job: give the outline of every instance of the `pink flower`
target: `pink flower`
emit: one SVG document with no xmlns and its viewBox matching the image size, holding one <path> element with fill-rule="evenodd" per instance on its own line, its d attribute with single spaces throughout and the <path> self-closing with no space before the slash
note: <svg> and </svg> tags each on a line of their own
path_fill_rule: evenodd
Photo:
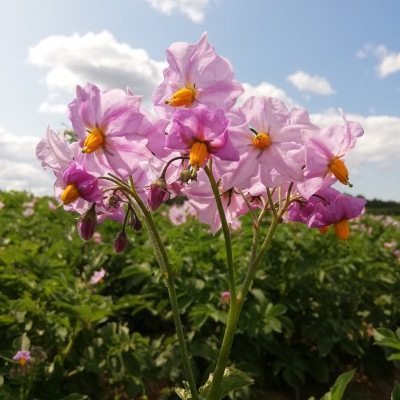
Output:
<svg viewBox="0 0 400 400">
<path fill-rule="evenodd" d="M 56 210 L 57 208 L 55 204 L 50 200 L 49 199 L 48 204 L 49 208 L 52 210 Z"/>
<path fill-rule="evenodd" d="M 230 292 L 222 292 L 221 295 L 221 299 L 223 304 L 229 304 L 230 298 Z"/>
<path fill-rule="evenodd" d="M 329 204 L 325 206 L 317 205 L 317 209 L 307 221 L 309 227 L 323 228 L 332 224 L 337 235 L 342 240 L 346 240 L 349 236 L 348 220 L 356 217 L 361 214 L 366 203 L 366 200 L 362 198 L 354 198 L 350 196 L 340 194 Z"/>
<path fill-rule="evenodd" d="M 101 243 L 102 241 L 101 234 L 98 232 L 94 232 L 93 237 L 94 242 L 97 243 Z"/>
<path fill-rule="evenodd" d="M 242 224 L 242 222 L 238 219 L 236 219 L 231 222 L 230 227 L 233 230 L 239 230 L 241 228 Z"/>
<path fill-rule="evenodd" d="M 364 131 L 359 123 L 346 120 L 345 115 L 342 113 L 344 124 L 343 126 L 336 125 L 325 128 L 318 131 L 303 129 L 303 138 L 305 146 L 305 161 L 306 167 L 304 172 L 307 179 L 302 186 L 298 186 L 299 191 L 303 197 L 307 198 L 318 190 L 328 180 L 334 177 L 344 184 L 350 186 L 347 168 L 344 163 L 345 156 L 355 145 L 357 138 L 363 135 Z"/>
<path fill-rule="evenodd" d="M 83 213 L 92 205 L 87 202 L 97 202 L 101 203 L 102 192 L 98 186 L 97 178 L 92 175 L 87 173 L 81 163 L 83 156 L 79 151 L 78 143 L 69 145 L 48 127 L 45 138 L 41 140 L 37 146 L 36 151 L 37 156 L 45 170 L 52 170 L 57 178 L 54 187 L 56 199 L 64 204 L 70 209 Z"/>
<path fill-rule="evenodd" d="M 5 204 L 4 203 L 0 201 L 0 210 L 2 210 L 5 206 Z"/>
<path fill-rule="evenodd" d="M 385 248 L 390 248 L 395 247 L 397 246 L 397 242 L 393 241 L 391 242 L 386 242 L 383 244 Z"/>
<path fill-rule="evenodd" d="M 172 205 L 169 210 L 169 218 L 173 225 L 180 225 L 185 223 L 187 219 L 186 209 L 182 206 Z"/>
<path fill-rule="evenodd" d="M 23 214 L 22 212 L 23 216 L 27 217 L 33 215 L 35 213 L 34 209 L 30 208 L 26 208 L 23 212 Z"/>
<path fill-rule="evenodd" d="M 233 69 L 229 61 L 221 56 L 217 56 L 213 47 L 208 43 L 206 33 L 204 33 L 197 44 L 191 44 L 178 42 L 173 44 L 166 52 L 166 58 L 169 65 L 164 71 L 164 81 L 154 90 L 153 101 L 157 114 L 163 117 L 171 117 L 177 107 L 187 107 L 194 108 L 201 106 L 211 110 L 221 109 L 227 111 L 233 107 L 237 99 L 244 91 L 243 87 L 235 80 Z"/>
<path fill-rule="evenodd" d="M 33 208 L 36 202 L 36 201 L 35 197 L 34 199 L 31 200 L 33 201 L 28 202 L 24 202 L 22 205 L 23 207 L 28 208 Z"/>
<path fill-rule="evenodd" d="M 247 189 L 255 183 L 260 181 L 265 186 L 272 188 L 288 181 L 303 181 L 304 148 L 301 133 L 302 129 L 318 129 L 310 123 L 307 111 L 301 108 L 294 108 L 290 112 L 281 101 L 275 98 L 257 97 L 250 97 L 241 108 L 230 113 L 226 116 L 233 121 L 229 129 L 231 139 L 240 154 L 240 162 L 234 166 L 227 163 L 217 163 L 221 174 L 225 175 L 222 179 L 224 185 L 240 187 L 242 189 Z"/>
<path fill-rule="evenodd" d="M 65 185 L 65 189 L 61 197 L 63 204 L 68 204 L 73 202 L 79 198 L 79 197 L 89 202 L 95 202 L 101 204 L 102 200 L 102 191 L 98 185 L 98 179 L 85 171 L 85 169 L 74 161 L 70 161 L 70 167 L 63 172 L 63 180 Z"/>
<path fill-rule="evenodd" d="M 86 170 L 92 173 L 100 172 L 106 169 L 111 169 L 122 178 L 129 176 L 142 160 L 147 160 L 152 153 L 145 147 L 148 141 L 138 131 L 144 117 L 139 109 L 141 97 L 130 95 L 119 89 L 100 92 L 100 88 L 88 82 L 84 87 L 77 86 L 77 97 L 68 106 L 68 116 L 79 139 L 79 145 L 86 157 L 84 163 Z"/>
<path fill-rule="evenodd" d="M 105 273 L 106 272 L 102 267 L 100 271 L 95 271 L 93 275 L 90 280 L 90 284 L 94 285 L 95 284 L 98 282 L 101 283 L 103 282 L 103 277 L 104 279 Z"/>
<path fill-rule="evenodd" d="M 335 201 L 340 192 L 334 188 L 328 187 L 324 189 L 319 191 L 312 196 L 306 201 L 302 202 L 295 202 L 290 205 L 287 209 L 287 216 L 290 221 L 295 221 L 305 223 L 307 224 L 310 219 L 314 213 L 318 211 L 319 207 L 327 207 L 330 203 Z"/>
<path fill-rule="evenodd" d="M 29 351 L 21 350 L 23 351 L 19 351 L 13 356 L 13 360 L 19 361 L 22 366 L 25 365 L 26 361 L 30 361 L 31 360 L 30 351 Z"/>
<path fill-rule="evenodd" d="M 221 110 L 209 111 L 202 108 L 198 108 L 194 110 L 188 109 L 181 109 L 176 111 L 174 115 L 173 124 L 168 134 L 166 141 L 166 146 L 171 149 L 190 153 L 190 164 L 196 170 L 202 166 L 209 157 L 214 156 L 224 160 L 234 161 L 238 161 L 239 157 L 238 151 L 233 145 L 228 136 L 228 128 L 229 122 L 225 117 L 225 113 Z"/>
</svg>

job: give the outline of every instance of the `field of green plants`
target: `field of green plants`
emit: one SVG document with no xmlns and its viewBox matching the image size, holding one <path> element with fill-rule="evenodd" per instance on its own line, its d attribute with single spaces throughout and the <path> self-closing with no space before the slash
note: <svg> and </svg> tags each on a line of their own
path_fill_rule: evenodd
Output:
<svg viewBox="0 0 400 400">
<path fill-rule="evenodd" d="M 185 380 L 165 283 L 159 270 L 145 231 L 129 233 L 130 243 L 124 253 L 114 254 L 113 240 L 121 227 L 108 220 L 97 228 L 97 235 L 90 242 L 82 242 L 76 230 L 76 215 L 55 208 L 51 198 L 35 198 L 23 192 L 0 192 L 0 266 L 0 400 L 32 399 L 49 400 L 178 399 L 173 389 Z M 372 215 L 367 213 L 351 224 L 351 236 L 347 242 L 340 241 L 332 234 L 325 236 L 301 224 L 283 222 L 278 228 L 266 257 L 260 266 L 240 320 L 230 359 L 230 366 L 242 370 L 255 380 L 253 385 L 235 393 L 235 399 L 305 399 L 322 396 L 341 373 L 356 369 L 355 375 L 346 392 L 349 400 L 389 399 L 397 377 L 396 360 L 400 342 L 393 332 L 400 323 L 400 225 L 398 217 Z M 229 289 L 226 271 L 225 244 L 221 234 L 212 235 L 209 230 L 174 204 L 161 207 L 154 216 L 176 274 L 176 290 L 197 386 L 203 385 L 214 368 L 227 316 L 228 303 L 220 294 Z M 252 237 L 251 220 L 244 216 L 241 226 L 232 227 L 234 264 L 241 282 L 247 266 Z M 28 349 L 32 358 L 23 365 L 13 358 L 17 352 Z M 105 275 L 101 281 L 91 283 L 94 273 L 105 269 Z M 387 384 L 390 388 L 385 397 L 379 384 Z"/>
</svg>

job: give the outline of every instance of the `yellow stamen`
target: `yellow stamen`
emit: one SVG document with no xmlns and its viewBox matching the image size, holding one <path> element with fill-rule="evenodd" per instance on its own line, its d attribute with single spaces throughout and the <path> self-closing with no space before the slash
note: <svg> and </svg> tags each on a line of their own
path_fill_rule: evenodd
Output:
<svg viewBox="0 0 400 400">
<path fill-rule="evenodd" d="M 208 152 L 206 144 L 202 142 L 194 142 L 190 150 L 190 163 L 194 168 L 194 166 L 201 167 L 204 163 L 208 155 Z"/>
<path fill-rule="evenodd" d="M 171 98 L 171 100 L 167 100 L 166 99 L 165 104 L 169 104 L 169 105 L 174 107 L 185 106 L 190 105 L 193 101 L 195 97 L 195 90 L 193 89 L 183 88 L 176 92 Z"/>
<path fill-rule="evenodd" d="M 343 220 L 334 224 L 334 229 L 337 235 L 340 240 L 346 240 L 350 237 L 348 222 L 347 220 Z"/>
<path fill-rule="evenodd" d="M 268 134 L 260 133 L 254 137 L 254 145 L 259 148 L 264 148 L 270 145 L 271 142 Z"/>
<path fill-rule="evenodd" d="M 66 205 L 73 202 L 74 201 L 79 198 L 80 195 L 78 190 L 76 186 L 73 183 L 66 188 L 61 196 L 61 198 L 62 204 Z"/>
<path fill-rule="evenodd" d="M 104 140 L 104 136 L 100 129 L 98 128 L 93 129 L 85 139 L 83 150 L 82 148 L 82 153 L 86 153 L 88 154 L 98 149 L 102 144 Z"/>
<path fill-rule="evenodd" d="M 318 229 L 322 235 L 323 234 L 324 234 L 329 230 L 330 226 L 331 225 L 328 225 L 321 228 L 318 228 Z"/>
<path fill-rule="evenodd" d="M 349 181 L 348 171 L 344 163 L 340 158 L 336 157 L 330 162 L 330 163 L 328 167 L 329 169 L 334 175 L 342 184 L 347 185 L 352 186 Z"/>
<path fill-rule="evenodd" d="M 23 366 L 25 365 L 26 361 L 26 359 L 22 357 L 22 358 L 19 359 L 20 364 Z"/>
</svg>

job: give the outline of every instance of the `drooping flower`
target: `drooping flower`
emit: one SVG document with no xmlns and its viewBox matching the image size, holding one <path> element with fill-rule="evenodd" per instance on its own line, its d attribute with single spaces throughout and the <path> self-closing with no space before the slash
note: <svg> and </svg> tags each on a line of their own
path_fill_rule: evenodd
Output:
<svg viewBox="0 0 400 400">
<path fill-rule="evenodd" d="M 36 151 L 37 156 L 45 170 L 52 170 L 57 178 L 54 187 L 55 195 L 56 199 L 70 209 L 83 213 L 91 206 L 91 202 L 101 203 L 102 197 L 102 192 L 98 185 L 98 179 L 87 172 L 81 163 L 83 155 L 79 152 L 78 143 L 68 144 L 48 127 L 45 138 L 41 140 L 37 146 Z"/>
<path fill-rule="evenodd" d="M 314 213 L 318 211 L 319 207 L 324 207 L 328 206 L 332 202 L 334 202 L 336 198 L 340 193 L 339 191 L 331 187 L 326 187 L 328 188 L 322 189 L 317 192 L 307 200 L 294 202 L 288 206 L 287 211 L 287 218 L 291 221 L 295 221 L 307 224 L 309 219 Z"/>
<path fill-rule="evenodd" d="M 238 161 L 239 157 L 238 151 L 233 145 L 229 137 L 228 128 L 229 122 L 225 117 L 225 113 L 221 110 L 209 111 L 202 108 L 198 108 L 194 110 L 188 109 L 178 109 L 174 115 L 173 124 L 168 134 L 166 141 L 166 145 L 169 149 L 190 153 L 190 164 L 196 171 L 203 166 L 207 159 L 213 156 L 224 160 L 233 161 Z"/>
<path fill-rule="evenodd" d="M 111 170 L 123 179 L 130 175 L 135 167 L 142 161 L 147 159 L 152 155 L 146 147 L 148 140 L 139 133 L 139 128 L 145 116 L 139 111 L 141 98 L 137 96 L 130 95 L 119 89 L 115 89 L 101 92 L 99 88 L 88 82 L 84 87 L 77 86 L 77 97 L 68 106 L 67 114 L 72 123 L 74 131 L 77 133 L 82 153 L 86 155 L 84 163 L 86 170 L 91 173 L 100 172 L 105 168 Z"/>
<path fill-rule="evenodd" d="M 95 271 L 93 275 L 90 280 L 90 284 L 94 285 L 95 284 L 98 282 L 101 283 L 103 283 L 103 279 L 106 271 L 102 268 L 98 271 Z"/>
<path fill-rule="evenodd" d="M 356 217 L 361 214 L 367 201 L 362 198 L 357 198 L 341 194 L 336 197 L 334 201 L 324 207 L 320 205 L 316 211 L 308 220 L 308 226 L 320 228 L 333 224 L 333 227 L 339 239 L 346 240 L 349 236 L 349 231 L 348 220 Z"/>
<path fill-rule="evenodd" d="M 357 138 L 363 135 L 364 131 L 358 122 L 348 121 L 343 113 L 342 114 L 344 125 L 333 125 L 318 131 L 303 129 L 303 137 L 305 148 L 305 168 L 304 172 L 306 179 L 304 183 L 298 187 L 299 192 L 306 198 L 317 191 L 326 181 L 334 177 L 345 185 L 352 186 L 349 181 L 349 177 L 347 168 L 344 162 L 347 153 L 355 146 Z"/>
<path fill-rule="evenodd" d="M 288 181 L 303 181 L 304 148 L 302 140 L 301 131 L 307 128 L 313 130 L 318 128 L 310 123 L 307 111 L 302 108 L 295 108 L 289 111 L 279 99 L 256 96 L 248 99 L 242 107 L 228 114 L 227 117 L 232 120 L 230 128 L 230 137 L 240 154 L 240 162 L 234 167 L 228 163 L 217 163 L 224 185 L 240 187 L 242 189 L 247 189 L 259 180 L 265 186 L 272 188 Z"/>
<path fill-rule="evenodd" d="M 166 58 L 169 65 L 164 71 L 164 80 L 155 90 L 153 94 L 153 101 L 157 114 L 167 118 L 171 117 L 177 107 L 187 107 L 194 108 L 201 106 L 211 110 L 221 109 L 227 111 L 233 107 L 237 99 L 244 91 L 242 85 L 235 80 L 232 66 L 228 60 L 216 54 L 213 46 L 208 43 L 206 33 L 204 33 L 197 44 L 191 44 L 179 42 L 173 44 L 166 52 Z"/>
<path fill-rule="evenodd" d="M 80 198 L 81 198 L 89 202 L 95 202 L 102 203 L 102 191 L 98 185 L 98 179 L 92 175 L 86 172 L 84 168 L 75 161 L 70 161 L 70 167 L 63 172 L 63 181 L 66 186 L 61 196 L 62 203 L 66 205 L 71 203 Z"/>
<path fill-rule="evenodd" d="M 27 363 L 26 362 L 31 360 L 30 351 L 22 350 L 23 351 L 19 351 L 13 356 L 13 360 L 19 361 L 22 366 L 23 366 Z"/>
</svg>

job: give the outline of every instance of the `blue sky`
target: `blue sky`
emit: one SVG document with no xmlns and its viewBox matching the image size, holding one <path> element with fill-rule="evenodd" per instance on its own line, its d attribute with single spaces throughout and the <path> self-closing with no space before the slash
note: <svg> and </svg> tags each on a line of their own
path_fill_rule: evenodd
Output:
<svg viewBox="0 0 400 400">
<path fill-rule="evenodd" d="M 2 79 L 0 98 L 0 189 L 30 190 L 37 195 L 52 194 L 52 174 L 43 172 L 34 155 L 35 144 L 44 136 L 48 124 L 57 132 L 70 125 L 64 114 L 66 104 L 73 99 L 76 84 L 84 85 L 87 80 L 97 84 L 103 89 L 128 86 L 137 94 L 143 94 L 144 107 L 151 108 L 151 92 L 160 81 L 165 63 L 165 49 L 176 41 L 196 43 L 205 30 L 217 53 L 231 60 L 238 81 L 245 85 L 248 95 L 257 94 L 278 97 L 289 107 L 302 106 L 307 108 L 314 123 L 322 127 L 332 123 L 340 123 L 339 106 L 343 109 L 349 119 L 358 120 L 366 131 L 347 160 L 353 188 L 346 191 L 355 195 L 400 201 L 400 23 L 400 2 L 396 0 L 375 1 L 267 0 L 113 0 L 58 1 L 50 0 L 15 0 L 2 3 L 0 10 L 2 17 L 0 28 L 0 75 Z"/>
</svg>

